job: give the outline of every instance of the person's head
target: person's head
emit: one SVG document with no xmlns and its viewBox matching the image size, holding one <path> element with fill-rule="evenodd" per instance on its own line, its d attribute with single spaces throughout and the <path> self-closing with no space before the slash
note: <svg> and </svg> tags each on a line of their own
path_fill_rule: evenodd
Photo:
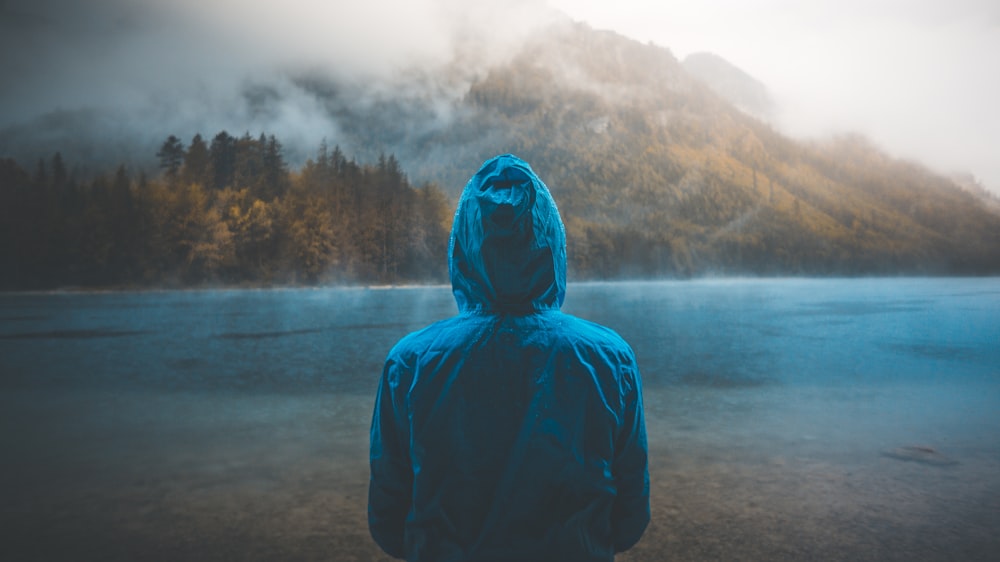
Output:
<svg viewBox="0 0 1000 562">
<path fill-rule="evenodd" d="M 565 231 L 555 203 L 545 185 L 526 162 L 507 153 L 487 161 L 466 185 L 458 204 L 449 245 L 449 271 L 455 296 L 461 311 L 475 309 L 517 313 L 559 308 L 565 295 L 566 257 Z"/>
</svg>

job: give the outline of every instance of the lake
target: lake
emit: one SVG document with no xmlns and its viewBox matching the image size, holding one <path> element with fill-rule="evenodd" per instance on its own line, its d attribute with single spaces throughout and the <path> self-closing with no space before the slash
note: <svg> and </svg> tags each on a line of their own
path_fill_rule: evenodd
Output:
<svg viewBox="0 0 1000 562">
<path fill-rule="evenodd" d="M 0 560 L 385 560 L 366 532 L 367 432 L 382 360 L 392 344 L 408 332 L 455 312 L 448 287 L 90 293 L 0 294 L 0 443 L 3 447 Z M 894 279 L 712 280 L 569 284 L 564 311 L 607 325 L 631 342 L 642 372 L 649 438 L 653 521 L 639 545 L 618 560 L 996 560 L 1000 549 L 1000 279 Z"/>
</svg>

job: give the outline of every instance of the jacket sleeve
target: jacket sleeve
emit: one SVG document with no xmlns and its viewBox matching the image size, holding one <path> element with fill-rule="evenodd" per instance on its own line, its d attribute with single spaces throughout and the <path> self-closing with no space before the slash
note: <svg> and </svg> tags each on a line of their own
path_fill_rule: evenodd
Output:
<svg viewBox="0 0 1000 562">
<path fill-rule="evenodd" d="M 620 430 L 615 443 L 615 457 L 612 469 L 618 491 L 612 513 L 612 525 L 615 552 L 625 551 L 638 542 L 650 520 L 648 460 L 648 453 L 644 419 L 640 376 L 636 368 L 632 366 L 624 369 L 622 380 L 622 390 L 624 413 Z"/>
<path fill-rule="evenodd" d="M 404 525 L 411 503 L 413 477 L 409 457 L 408 444 L 409 440 L 406 411 L 401 395 L 405 393 L 405 388 L 401 388 L 401 365 L 390 358 L 385 364 L 376 398 L 370 436 L 370 479 L 368 503 L 368 520 L 370 533 L 377 544 L 388 554 L 397 558 L 405 558 L 404 537 Z"/>
</svg>

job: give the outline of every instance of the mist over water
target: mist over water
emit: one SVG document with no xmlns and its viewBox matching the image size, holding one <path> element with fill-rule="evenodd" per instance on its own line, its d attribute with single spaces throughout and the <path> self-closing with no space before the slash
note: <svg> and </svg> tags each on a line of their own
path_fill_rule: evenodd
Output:
<svg viewBox="0 0 1000 562">
<path fill-rule="evenodd" d="M 996 279 L 798 280 L 794 279 L 570 284 L 564 311 L 611 326 L 635 348 L 643 378 L 651 461 L 653 524 L 636 550 L 619 559 L 726 559 L 988 560 L 1000 547 L 1000 285 Z M 385 353 L 401 336 L 456 311 L 449 287 L 393 289 L 335 289 L 0 295 L 0 415 L 7 500 L 0 514 L 6 536 L 0 555 L 5 559 L 223 559 L 381 559 L 366 529 L 367 435 L 375 389 Z"/>
</svg>

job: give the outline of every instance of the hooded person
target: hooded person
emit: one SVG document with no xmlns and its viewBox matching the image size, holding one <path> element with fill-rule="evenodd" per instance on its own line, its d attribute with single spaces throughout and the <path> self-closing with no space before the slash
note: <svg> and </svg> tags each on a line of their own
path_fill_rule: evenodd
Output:
<svg viewBox="0 0 1000 562">
<path fill-rule="evenodd" d="M 611 329 L 560 312 L 566 289 L 566 249 L 564 228 L 549 190 L 525 162 L 512 155 L 500 155 L 486 162 L 467 184 L 458 203 L 449 245 L 449 272 L 459 314 L 406 336 L 388 353 L 376 398 L 370 441 L 369 529 L 374 539 L 390 556 L 415 561 L 609 561 L 638 542 L 650 519 L 647 449 L 639 371 L 631 347 Z"/>
</svg>

